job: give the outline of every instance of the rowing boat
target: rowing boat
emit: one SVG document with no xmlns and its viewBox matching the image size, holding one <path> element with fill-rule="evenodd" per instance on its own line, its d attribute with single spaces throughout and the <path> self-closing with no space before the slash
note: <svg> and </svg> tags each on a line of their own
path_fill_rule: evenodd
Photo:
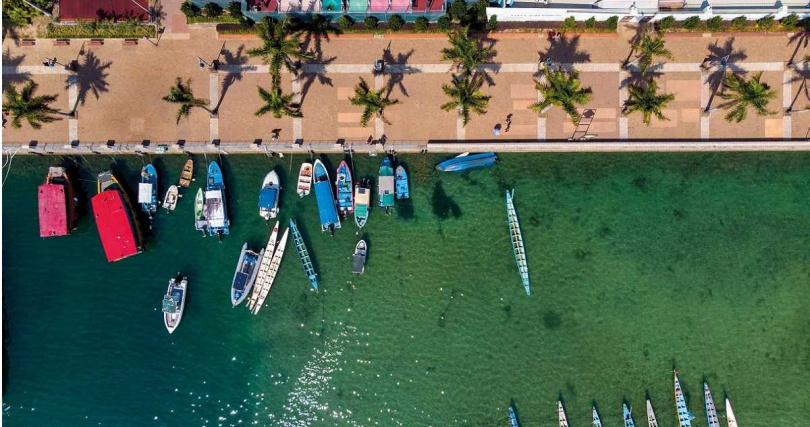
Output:
<svg viewBox="0 0 810 427">
<path fill-rule="evenodd" d="M 511 242 L 518 269 L 526 294 L 530 295 L 529 271 L 527 261 L 522 235 L 516 211 L 513 202 L 514 190 L 506 192 L 506 199 L 508 222 Z"/>
<path fill-rule="evenodd" d="M 685 398 L 679 380 L 677 371 L 674 371 L 674 383 L 676 407 L 677 413 L 678 415 L 679 427 L 691 427 L 691 421 L 694 417 L 688 410 Z"/>
<path fill-rule="evenodd" d="M 300 167 L 297 188 L 297 193 L 301 198 L 309 194 L 311 189 L 312 183 L 312 164 L 304 162 Z"/>
<path fill-rule="evenodd" d="M 569 427 L 569 426 L 566 415 L 563 405 L 561 401 L 558 401 L 558 415 L 559 427 Z"/>
<path fill-rule="evenodd" d="M 269 267 L 269 271 L 261 290 L 258 300 L 253 311 L 254 316 L 261 309 L 272 286 L 279 269 L 283 256 L 288 238 L 289 227 L 284 233 L 272 257 Z M 269 255 L 264 256 L 269 258 Z"/>
<path fill-rule="evenodd" d="M 278 220 L 272 231 L 264 252 L 269 256 L 263 256 L 260 262 L 257 275 L 250 298 L 247 303 L 248 309 L 252 311 L 266 282 L 267 277 L 271 260 L 276 244 L 279 228 L 279 223 Z"/>
<path fill-rule="evenodd" d="M 729 399 L 727 397 L 725 400 L 726 410 L 726 414 L 728 425 L 728 427 L 738 427 L 737 421 L 735 416 Z"/>
<path fill-rule="evenodd" d="M 647 409 L 648 427 L 659 427 L 658 424 L 654 410 L 649 399 L 647 399 L 646 404 Z"/>
<path fill-rule="evenodd" d="M 708 427 L 720 427 L 720 424 L 716 408 L 707 382 L 704 380 L 704 401 L 707 419 Z"/>
<path fill-rule="evenodd" d="M 597 410 L 595 406 L 592 406 L 592 412 L 593 422 L 592 420 L 593 427 L 603 427 L 602 423 Z"/>
<path fill-rule="evenodd" d="M 513 406 L 510 405 L 508 409 L 509 415 L 509 427 L 519 427 L 519 423 L 518 422 L 516 413 Z"/>
<path fill-rule="evenodd" d="M 291 219 L 289 225 L 300 261 L 312 288 L 317 291 L 318 289 L 317 273 L 315 271 L 303 239 L 299 230 L 295 222 Z"/>
<path fill-rule="evenodd" d="M 631 411 L 626 403 L 623 403 L 623 417 L 624 427 L 635 427 L 634 420 L 633 420 Z"/>
<path fill-rule="evenodd" d="M 191 182 L 193 179 L 193 161 L 190 157 L 185 163 L 181 173 L 181 177 L 179 181 L 179 185 L 183 187 L 189 187 Z"/>
</svg>

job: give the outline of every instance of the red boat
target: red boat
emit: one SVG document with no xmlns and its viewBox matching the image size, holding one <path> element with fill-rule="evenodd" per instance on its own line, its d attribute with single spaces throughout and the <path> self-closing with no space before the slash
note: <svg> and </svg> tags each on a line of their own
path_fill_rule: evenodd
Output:
<svg viewBox="0 0 810 427">
<path fill-rule="evenodd" d="M 93 197 L 91 201 L 95 219 L 101 240 L 108 262 L 114 262 L 142 252 L 140 232 L 129 202 L 125 193 L 110 171 L 99 173 L 97 181 L 98 194 Z"/>
<path fill-rule="evenodd" d="M 74 228 L 77 218 L 73 188 L 65 169 L 61 167 L 50 167 L 44 183 L 38 187 L 38 202 L 40 237 L 51 237 L 68 235 Z"/>
</svg>

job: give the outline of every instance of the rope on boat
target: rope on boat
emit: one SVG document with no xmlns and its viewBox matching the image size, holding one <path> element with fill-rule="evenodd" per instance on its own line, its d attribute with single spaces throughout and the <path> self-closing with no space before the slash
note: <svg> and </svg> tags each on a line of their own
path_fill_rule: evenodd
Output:
<svg viewBox="0 0 810 427">
<path fill-rule="evenodd" d="M 2 168 L 7 170 L 6 171 L 5 176 L 3 178 L 2 183 L 3 187 L 10 173 L 11 168 L 11 164 L 18 151 L 22 148 L 22 146 L 18 146 L 16 150 L 12 153 L 10 157 L 8 157 L 8 160 L 2 164 Z"/>
</svg>

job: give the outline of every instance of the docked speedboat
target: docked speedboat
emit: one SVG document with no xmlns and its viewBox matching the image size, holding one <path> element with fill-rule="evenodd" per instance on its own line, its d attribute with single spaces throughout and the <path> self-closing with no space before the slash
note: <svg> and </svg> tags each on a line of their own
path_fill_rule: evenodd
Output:
<svg viewBox="0 0 810 427">
<path fill-rule="evenodd" d="M 306 163 L 306 162 L 301 165 L 299 172 L 298 182 L 297 189 L 297 193 L 300 197 L 304 197 L 310 193 L 312 184 L 312 175 L 313 167 L 311 163 Z"/>
<path fill-rule="evenodd" d="M 359 275 L 363 274 L 366 260 L 367 252 L 367 246 L 365 240 L 360 240 L 357 244 L 353 255 L 353 259 L 352 272 Z"/>
<path fill-rule="evenodd" d="M 166 195 L 165 195 L 163 203 L 163 207 L 168 210 L 171 211 L 175 210 L 179 195 L 179 190 L 177 185 L 171 185 L 167 191 Z"/>
<path fill-rule="evenodd" d="M 242 248 L 234 276 L 231 289 L 231 300 L 234 307 L 238 305 L 246 298 L 254 284 L 258 271 L 258 266 L 265 251 L 263 248 L 259 254 L 248 249 L 247 243 L 245 243 Z"/>
<path fill-rule="evenodd" d="M 271 171 L 264 178 L 259 197 L 259 213 L 261 217 L 268 221 L 278 215 L 279 209 L 278 207 L 279 203 L 281 187 L 278 175 L 275 171 Z"/>
<path fill-rule="evenodd" d="M 162 308 L 164 323 L 169 333 L 173 333 L 179 324 L 183 314 L 187 290 L 188 282 L 187 277 L 181 277 L 179 273 L 177 277 L 170 279 L 167 291 L 163 299 Z"/>
</svg>

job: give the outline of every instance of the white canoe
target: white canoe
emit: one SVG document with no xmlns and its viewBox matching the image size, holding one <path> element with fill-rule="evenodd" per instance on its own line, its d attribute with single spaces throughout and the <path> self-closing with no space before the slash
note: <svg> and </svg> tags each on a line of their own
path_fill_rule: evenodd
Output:
<svg viewBox="0 0 810 427">
<path fill-rule="evenodd" d="M 302 163 L 299 173 L 297 189 L 297 193 L 301 197 L 309 195 L 311 189 L 313 176 L 313 167 L 311 163 Z"/>
<path fill-rule="evenodd" d="M 558 413 L 559 427 L 569 427 L 569 426 L 563 405 L 561 401 L 558 401 Z"/>
<path fill-rule="evenodd" d="M 653 408 L 649 399 L 647 399 L 646 404 L 647 410 L 648 426 L 651 427 L 658 427 L 658 425 L 655 413 Z"/>
<path fill-rule="evenodd" d="M 289 233 L 289 227 L 283 235 L 273 255 L 269 266 L 269 270 L 266 278 L 262 286 L 260 295 L 253 311 L 253 314 L 257 314 L 263 305 L 277 275 L 284 253 Z"/>
<path fill-rule="evenodd" d="M 252 310 L 258 299 L 262 289 L 271 262 L 271 258 L 270 254 L 273 254 L 277 240 L 279 229 L 279 224 L 278 220 L 273 229 L 269 240 L 265 248 L 264 253 L 269 255 L 263 257 L 259 265 L 257 275 L 252 292 L 251 296 L 247 304 L 248 309 Z"/>
<path fill-rule="evenodd" d="M 726 414 L 728 425 L 728 427 L 738 427 L 737 421 L 731 406 L 730 400 L 727 397 L 725 401 L 726 407 Z"/>
</svg>

